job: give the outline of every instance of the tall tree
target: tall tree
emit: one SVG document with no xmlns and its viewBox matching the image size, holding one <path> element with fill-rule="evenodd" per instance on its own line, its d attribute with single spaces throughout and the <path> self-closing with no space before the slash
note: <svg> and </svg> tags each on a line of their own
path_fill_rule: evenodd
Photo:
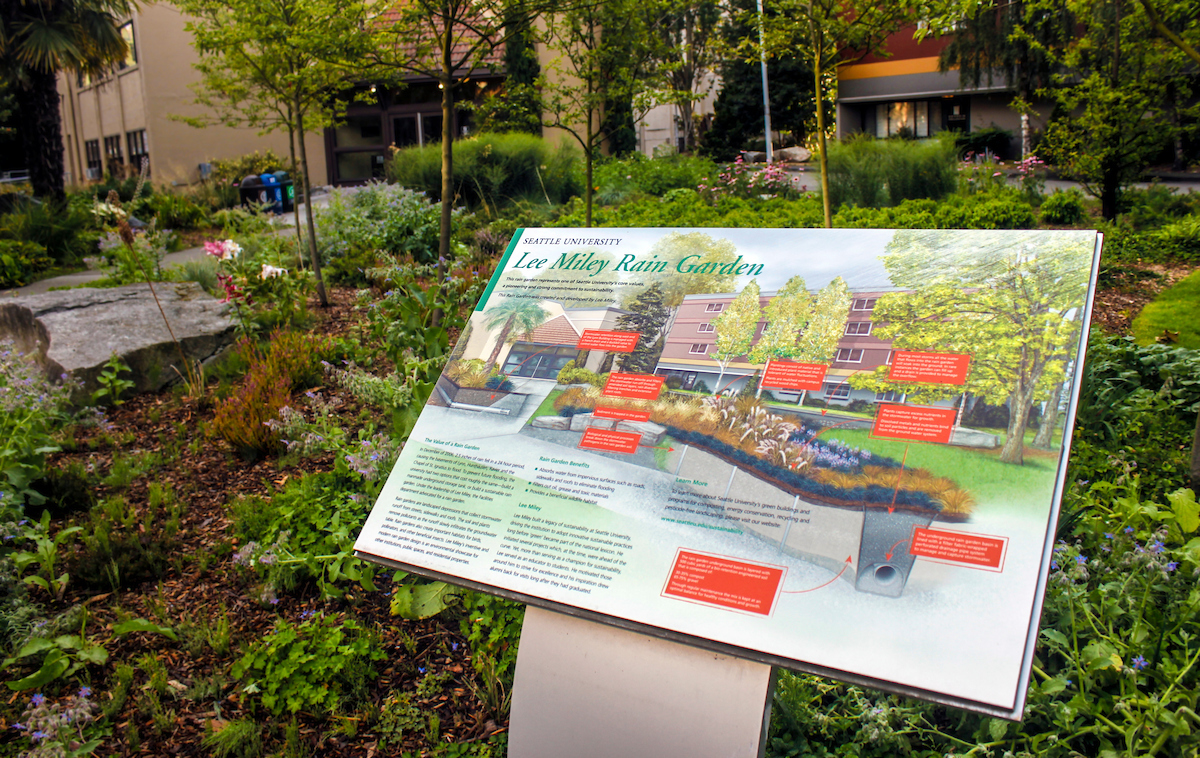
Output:
<svg viewBox="0 0 1200 758">
<path fill-rule="evenodd" d="M 712 357 L 721 368 L 713 391 L 714 395 L 721 391 L 721 382 L 728 367 L 737 357 L 746 355 L 750 350 L 762 313 L 760 302 L 760 289 L 756 280 L 751 280 L 714 322 L 716 332 L 715 351 Z"/>
<path fill-rule="evenodd" d="M 957 68 L 961 87 L 973 89 L 999 82 L 1015 92 L 1014 104 L 1021 110 L 1022 157 L 1027 157 L 1032 151 L 1030 116 L 1031 105 L 1037 92 L 1052 85 L 1052 75 L 1059 69 L 1055 53 L 1073 37 L 1076 29 L 1066 0 L 1048 0 L 1036 3 L 1025 0 L 1007 0 L 1003 2 L 986 2 L 964 17 L 956 27 L 948 45 L 941 52 L 938 63 L 941 73 Z"/>
<path fill-rule="evenodd" d="M 712 264 L 727 264 L 737 260 L 736 247 L 728 239 L 718 239 L 704 232 L 671 232 L 660 238 L 648 253 L 651 260 L 668 262 L 664 271 L 645 275 L 643 279 L 647 284 L 658 284 L 663 291 L 665 304 L 672 309 L 678 308 L 688 294 L 731 292 L 737 283 L 737 276 L 709 270 Z M 693 271 L 703 269 L 708 273 L 690 273 L 685 276 L 678 275 L 678 268 L 681 264 L 691 267 Z"/>
<path fill-rule="evenodd" d="M 792 356 L 796 350 L 798 337 L 808 321 L 812 311 L 812 302 L 802 277 L 793 276 L 785 284 L 769 301 L 764 311 L 767 323 L 762 335 L 749 353 L 750 363 L 763 364 Z M 761 387 L 760 381 L 756 395 L 761 396 Z"/>
<path fill-rule="evenodd" d="M 908 27 L 915 29 L 914 36 L 922 36 L 931 30 L 947 28 L 962 12 L 957 8 L 970 0 L 820 0 L 778 0 L 774 5 L 777 12 L 762 19 L 765 33 L 762 49 L 753 35 L 743 40 L 742 47 L 757 59 L 764 48 L 769 55 L 802 53 L 810 64 L 815 103 L 826 101 L 825 89 L 829 84 L 829 74 L 841 66 L 857 62 L 873 53 L 886 53 L 886 43 L 889 37 Z M 820 167 L 825 226 L 832 228 L 832 212 L 829 192 L 825 108 L 816 108 L 817 155 Z"/>
<path fill-rule="evenodd" d="M 22 139 L 35 195 L 61 200 L 64 196 L 64 166 L 59 93 L 57 89 L 58 72 L 77 72 L 99 77 L 127 54 L 127 46 L 119 32 L 118 25 L 131 11 L 132 5 L 124 0 L 6 0 L 0 4 L 0 77 L 13 93 L 16 103 L 17 127 Z"/>
<path fill-rule="evenodd" d="M 666 306 L 661 286 L 656 283 L 647 288 L 632 301 L 628 308 L 629 312 L 619 317 L 616 323 L 617 329 L 637 332 L 641 335 L 634 350 L 622 359 L 620 365 L 622 370 L 644 373 L 653 373 L 661 354 L 663 343 L 659 337 L 670 315 L 670 309 Z"/>
<path fill-rule="evenodd" d="M 314 224 L 306 136 L 333 123 L 340 94 L 353 87 L 345 64 L 366 52 L 361 27 L 366 9 L 359 0 L 175 0 L 176 7 L 193 18 L 187 25 L 200 59 L 195 66 L 202 76 L 194 88 L 197 102 L 210 108 L 211 117 L 187 120 L 198 127 L 212 122 L 260 129 L 264 133 L 286 129 L 292 142 L 305 211 L 309 252 L 321 305 L 329 305 L 322 277 Z"/>
<path fill-rule="evenodd" d="M 581 146 L 585 161 L 585 226 L 592 226 L 594 162 L 611 131 L 623 121 L 611 112 L 613 105 L 627 102 L 648 88 L 644 80 L 650 51 L 646 14 L 640 12 L 635 0 L 613 0 L 605 3 L 584 4 L 558 12 L 546 19 L 547 41 L 559 53 L 548 65 L 539 82 L 546 117 L 545 126 L 564 130 Z M 633 107 L 643 111 L 649 107 L 650 101 L 639 98 Z"/>
<path fill-rule="evenodd" d="M 523 297 L 509 297 L 484 312 L 486 328 L 490 330 L 501 328 L 492 351 L 488 359 L 489 366 L 495 366 L 503 345 L 527 335 L 545 322 L 547 314 L 536 299 Z"/>
<path fill-rule="evenodd" d="M 817 294 L 807 326 L 798 339 L 795 347 L 789 357 L 804 363 L 831 364 L 836 354 L 837 346 L 842 338 L 852 298 L 849 287 L 839 275 Z M 800 394 L 799 404 L 803 404 L 807 389 Z"/>
<path fill-rule="evenodd" d="M 656 12 L 650 23 L 653 47 L 649 65 L 656 73 L 655 78 L 662 83 L 654 95 L 655 103 L 673 105 L 683 141 L 683 151 L 694 150 L 697 144 L 695 105 L 709 94 L 715 81 L 711 76 L 715 62 L 715 46 L 722 10 L 717 0 L 656 0 L 656 3 L 646 3 L 644 7 L 651 8 L 657 3 L 662 5 L 662 12 Z"/>
<path fill-rule="evenodd" d="M 372 77 L 387 79 L 399 72 L 404 75 L 427 77 L 437 82 L 442 95 L 441 152 L 441 205 L 438 276 L 444 276 L 446 262 L 451 259 L 452 212 L 455 198 L 454 189 L 452 143 L 456 135 L 456 88 L 477 72 L 494 68 L 496 51 L 509 40 L 527 35 L 534 18 L 559 4 L 552 0 L 409 0 L 390 5 L 385 13 L 373 20 L 371 49 L 362 59 L 372 66 Z"/>
<path fill-rule="evenodd" d="M 528 18 L 510 12 L 510 18 L 506 23 L 511 29 L 504 47 L 504 61 L 505 79 L 502 91 L 487 97 L 476 108 L 477 122 L 482 132 L 501 132 L 518 131 L 541 135 L 541 112 L 540 101 L 535 86 L 541 71 L 536 52 L 536 36 Z"/>
<path fill-rule="evenodd" d="M 994 403 L 1008 402 L 1010 419 L 1000 460 L 1012 464 L 1023 464 L 1024 436 L 1030 410 L 1036 399 L 1046 397 L 1054 384 L 1063 377 L 1066 363 L 1074 358 L 1082 325 L 1081 319 L 1095 235 L 1070 233 L 1044 234 L 981 233 L 970 241 L 938 231 L 898 231 L 888 246 L 884 261 L 893 284 L 910 291 L 882 295 L 872 313 L 876 333 L 896 349 L 971 354 L 970 374 L 964 387 L 924 385 L 892 386 L 896 390 L 936 397 L 966 392 Z M 852 377 L 851 386 L 884 388 L 875 384 L 887 374 L 887 366 L 876 374 Z"/>
</svg>

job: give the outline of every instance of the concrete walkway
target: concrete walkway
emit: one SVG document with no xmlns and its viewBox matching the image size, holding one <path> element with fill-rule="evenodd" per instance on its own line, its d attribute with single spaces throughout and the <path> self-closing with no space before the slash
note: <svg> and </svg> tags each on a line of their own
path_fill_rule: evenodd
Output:
<svg viewBox="0 0 1200 758">
<path fill-rule="evenodd" d="M 62 288 L 75 287 L 104 278 L 104 272 L 99 270 L 88 270 L 40 280 L 29 285 L 0 292 L 0 298 L 12 298 L 48 292 L 54 288 Z M 203 259 L 206 254 L 202 246 L 190 248 L 165 255 L 162 262 L 162 268 L 166 269 L 192 261 Z M 279 233 L 295 234 L 295 216 L 291 212 L 275 216 L 275 221 L 280 227 Z M 328 193 L 314 188 L 314 208 L 321 208 L 328 202 Z M 301 219 L 304 219 L 304 205 L 300 204 L 299 209 Z"/>
</svg>

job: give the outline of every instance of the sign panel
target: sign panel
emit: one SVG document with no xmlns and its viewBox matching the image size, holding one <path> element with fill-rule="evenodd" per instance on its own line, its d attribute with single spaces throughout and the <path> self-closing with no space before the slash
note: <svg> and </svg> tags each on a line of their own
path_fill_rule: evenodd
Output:
<svg viewBox="0 0 1200 758">
<path fill-rule="evenodd" d="M 379 497 L 355 546 L 360 556 L 564 611 L 759 660 L 1016 719 L 1022 711 L 1063 479 L 1099 245 L 1095 232 L 1055 231 L 519 229 Z M 1003 430 L 976 426 L 1014 406 L 1053 418 L 1057 465 L 1025 465 L 1023 411 Z M 1022 339 L 1035 339 L 1047 362 L 1022 362 Z M 986 316 L 986 309 L 1024 314 L 1037 328 Z"/>
</svg>

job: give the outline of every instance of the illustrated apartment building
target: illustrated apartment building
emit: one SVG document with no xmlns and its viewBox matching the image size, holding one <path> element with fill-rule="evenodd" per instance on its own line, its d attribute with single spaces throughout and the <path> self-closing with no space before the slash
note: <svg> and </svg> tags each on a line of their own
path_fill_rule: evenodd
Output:
<svg viewBox="0 0 1200 758">
<path fill-rule="evenodd" d="M 736 293 L 690 295 L 685 297 L 668 332 L 663 352 L 655 374 L 680 377 L 682 389 L 693 389 L 702 381 L 709 391 L 739 392 L 762 366 L 749 363 L 745 356 L 736 357 L 721 376 L 720 366 L 714 358 L 716 338 L 715 320 L 734 300 Z M 870 402 L 899 401 L 900 397 L 891 392 L 879 393 L 851 388 L 846 379 L 857 372 L 872 372 L 879 366 L 890 363 L 892 352 L 891 344 L 875 335 L 871 317 L 878 298 L 891 290 L 852 291 L 852 298 L 834 358 L 826 375 L 823 389 L 809 393 L 810 397 L 842 406 L 858 399 Z M 800 393 L 770 389 L 771 393 L 780 400 L 797 402 Z M 775 293 L 765 291 L 760 298 L 760 306 L 765 307 Z M 762 335 L 767 323 L 764 318 L 756 327 L 755 342 Z"/>
</svg>

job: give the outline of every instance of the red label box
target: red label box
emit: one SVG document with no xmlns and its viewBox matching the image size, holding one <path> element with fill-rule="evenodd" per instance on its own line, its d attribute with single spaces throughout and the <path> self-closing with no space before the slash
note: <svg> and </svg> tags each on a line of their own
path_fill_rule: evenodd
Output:
<svg viewBox="0 0 1200 758">
<path fill-rule="evenodd" d="M 970 365 L 971 356 L 967 354 L 959 354 L 905 351 L 896 351 L 893 356 L 888 379 L 894 381 L 940 384 L 963 385 L 966 381 Z"/>
<path fill-rule="evenodd" d="M 614 352 L 630 352 L 634 350 L 641 335 L 637 332 L 594 330 L 586 329 L 576 347 L 580 350 L 588 350 L 593 349 Z"/>
<path fill-rule="evenodd" d="M 820 390 L 823 385 L 824 379 L 828 366 L 824 364 L 816 364 L 785 361 L 770 361 L 765 369 L 761 383 L 761 387 L 769 387 L 799 390 Z"/>
<path fill-rule="evenodd" d="M 1002 571 L 1008 542 L 1007 538 L 952 531 L 915 527 L 909 552 L 916 556 L 972 567 Z"/>
<path fill-rule="evenodd" d="M 579 445 L 579 448 L 628 454 L 636 453 L 642 435 L 631 433 L 612 431 L 590 427 L 585 430 Z"/>
<path fill-rule="evenodd" d="M 602 394 L 609 397 L 622 397 L 653 400 L 658 398 L 665 380 L 663 376 L 623 373 L 613 372 L 609 377 Z"/>
<path fill-rule="evenodd" d="M 872 436 L 923 442 L 949 443 L 952 434 L 956 413 L 956 409 L 880 404 L 872 431 Z"/>
<path fill-rule="evenodd" d="M 594 417 L 599 418 L 615 419 L 644 422 L 649 420 L 650 416 L 650 411 L 639 411 L 601 406 L 597 406 L 593 412 Z"/>
<path fill-rule="evenodd" d="M 718 556 L 680 550 L 663 592 L 664 595 L 769 616 L 772 611 L 785 571 L 783 567 L 751 563 Z"/>
</svg>

